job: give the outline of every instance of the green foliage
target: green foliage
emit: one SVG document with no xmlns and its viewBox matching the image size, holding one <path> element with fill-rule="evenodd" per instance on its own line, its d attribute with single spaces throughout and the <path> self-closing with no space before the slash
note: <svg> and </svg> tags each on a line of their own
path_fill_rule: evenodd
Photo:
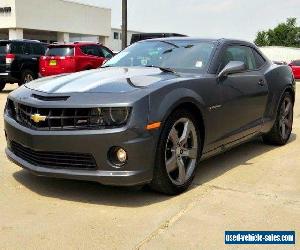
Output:
<svg viewBox="0 0 300 250">
<path fill-rule="evenodd" d="M 257 34 L 255 41 L 254 41 L 257 46 L 277 46 L 296 47 L 300 47 L 300 27 L 297 27 L 297 19 L 295 18 L 288 18 L 286 22 L 278 24 L 278 26 L 273 29 L 269 29 L 268 31 L 259 31 Z"/>
</svg>

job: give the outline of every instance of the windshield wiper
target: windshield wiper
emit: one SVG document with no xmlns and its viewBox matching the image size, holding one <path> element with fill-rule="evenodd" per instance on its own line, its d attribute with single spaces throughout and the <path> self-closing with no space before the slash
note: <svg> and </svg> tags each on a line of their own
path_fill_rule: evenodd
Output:
<svg viewBox="0 0 300 250">
<path fill-rule="evenodd" d="M 146 65 L 145 67 L 157 68 L 164 72 L 176 74 L 178 73 L 174 70 L 175 69 L 164 67 L 152 65 Z"/>
<path fill-rule="evenodd" d="M 179 46 L 171 42 L 162 40 L 160 42 L 174 46 L 175 48 L 179 48 Z"/>
<path fill-rule="evenodd" d="M 112 65 L 103 65 L 105 66 L 101 66 L 100 68 L 104 68 L 113 67 Z"/>
</svg>

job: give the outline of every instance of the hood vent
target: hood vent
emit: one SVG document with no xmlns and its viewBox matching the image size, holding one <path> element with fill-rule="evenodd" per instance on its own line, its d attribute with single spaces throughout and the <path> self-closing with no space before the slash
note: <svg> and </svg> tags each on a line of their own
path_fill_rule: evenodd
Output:
<svg viewBox="0 0 300 250">
<path fill-rule="evenodd" d="M 43 96 L 35 94 L 32 94 L 32 97 L 39 100 L 46 101 L 65 101 L 71 96 Z"/>
</svg>

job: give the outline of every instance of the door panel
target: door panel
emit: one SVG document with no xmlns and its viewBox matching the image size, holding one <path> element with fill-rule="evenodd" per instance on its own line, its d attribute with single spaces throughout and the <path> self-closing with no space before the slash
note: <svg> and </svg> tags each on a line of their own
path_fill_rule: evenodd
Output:
<svg viewBox="0 0 300 250">
<path fill-rule="evenodd" d="M 235 140 L 252 133 L 259 132 L 261 126 L 263 121 L 263 117 L 267 101 L 268 89 L 266 80 L 262 74 L 258 71 L 254 71 L 231 75 L 221 82 L 222 96 L 222 102 L 221 100 L 223 118 L 222 123 L 222 139 L 223 143 L 228 143 Z"/>
<path fill-rule="evenodd" d="M 240 73 L 230 74 L 225 77 L 215 79 L 219 85 L 220 97 L 221 95 L 220 101 L 213 106 L 210 107 L 210 115 L 218 126 L 213 135 L 212 140 L 213 146 L 216 147 L 224 145 L 251 134 L 257 133 L 260 131 L 262 124 L 268 96 L 268 86 L 264 75 L 260 69 L 263 67 L 264 59 L 257 60 L 256 55 L 257 52 L 252 48 L 244 45 L 227 45 L 221 53 L 219 72 L 231 61 L 239 61 L 244 63 L 245 67 L 244 71 Z"/>
</svg>

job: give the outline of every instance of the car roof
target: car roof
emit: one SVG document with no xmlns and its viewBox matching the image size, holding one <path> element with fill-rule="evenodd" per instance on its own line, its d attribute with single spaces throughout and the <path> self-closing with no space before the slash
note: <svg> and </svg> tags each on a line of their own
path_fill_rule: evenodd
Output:
<svg viewBox="0 0 300 250">
<path fill-rule="evenodd" d="M 206 38 L 188 37 L 167 37 L 165 38 L 157 38 L 140 41 L 138 42 L 155 41 L 161 41 L 178 42 L 182 41 L 191 42 L 217 42 L 221 44 L 233 43 L 237 43 L 250 45 L 253 46 L 254 44 L 250 42 L 242 40 L 225 38 Z"/>
<path fill-rule="evenodd" d="M 96 42 L 70 42 L 66 43 L 58 43 L 50 44 L 49 47 L 60 47 L 64 46 L 68 47 L 68 46 L 72 47 L 86 45 L 94 45 L 103 46 L 103 45 Z"/>
<path fill-rule="evenodd" d="M 5 42 L 9 43 L 16 42 L 31 43 L 46 44 L 46 43 L 36 40 L 22 39 L 13 39 L 11 40 L 0 40 L 0 42 Z"/>
</svg>

